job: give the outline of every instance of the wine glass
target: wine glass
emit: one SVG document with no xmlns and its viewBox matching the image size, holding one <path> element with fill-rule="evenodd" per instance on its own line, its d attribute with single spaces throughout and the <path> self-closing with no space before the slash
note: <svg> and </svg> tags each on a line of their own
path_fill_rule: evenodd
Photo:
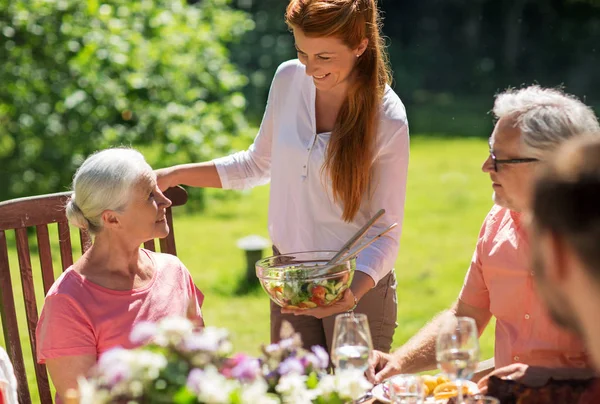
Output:
<svg viewBox="0 0 600 404">
<path fill-rule="evenodd" d="M 332 346 L 332 361 L 337 368 L 342 370 L 353 369 L 359 370 L 362 372 L 366 371 L 368 367 L 368 362 L 372 349 L 372 341 L 367 316 L 364 314 L 358 314 L 351 312 L 338 315 L 335 319 Z"/>
<path fill-rule="evenodd" d="M 436 349 L 436 357 L 438 368 L 451 380 L 455 382 L 458 392 L 458 403 L 463 404 L 463 381 L 471 378 L 476 369 L 479 359 L 479 352 L 478 329 L 474 319 L 467 317 L 455 317 L 453 316 L 443 323 L 440 328 L 437 338 Z"/>
<path fill-rule="evenodd" d="M 386 383 L 385 387 L 388 393 L 388 395 L 392 403 L 397 404 L 422 404 L 424 400 L 424 387 L 422 378 L 420 376 L 411 374 L 401 374 L 392 377 L 385 382 Z"/>
</svg>

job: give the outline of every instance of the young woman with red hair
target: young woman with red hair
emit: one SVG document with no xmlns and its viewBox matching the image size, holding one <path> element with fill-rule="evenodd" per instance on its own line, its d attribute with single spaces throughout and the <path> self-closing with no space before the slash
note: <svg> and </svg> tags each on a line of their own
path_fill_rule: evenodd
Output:
<svg viewBox="0 0 600 404">
<path fill-rule="evenodd" d="M 285 14 L 286 21 L 294 36 L 298 59 L 285 62 L 278 68 L 272 83 L 263 120 L 257 137 L 248 150 L 204 163 L 179 165 L 156 171 L 161 189 L 180 184 L 193 186 L 244 189 L 270 182 L 269 229 L 275 250 L 285 253 L 320 250 L 338 250 L 379 208 L 387 211 L 370 232 L 376 232 L 394 222 L 401 224 L 403 219 L 409 148 L 408 127 L 404 105 L 389 85 L 391 76 L 380 30 L 380 18 L 375 0 L 291 0 Z M 329 307 L 298 311 L 283 310 L 271 303 L 271 340 L 277 342 L 282 321 L 287 319 L 302 336 L 305 346 L 320 345 L 330 349 L 335 315 L 352 309 L 368 315 L 374 348 L 386 352 L 390 350 L 396 323 L 396 283 L 393 266 L 397 255 L 401 230 L 400 226 L 362 251 L 357 261 L 357 270 L 351 287 L 339 302 Z"/>
</svg>

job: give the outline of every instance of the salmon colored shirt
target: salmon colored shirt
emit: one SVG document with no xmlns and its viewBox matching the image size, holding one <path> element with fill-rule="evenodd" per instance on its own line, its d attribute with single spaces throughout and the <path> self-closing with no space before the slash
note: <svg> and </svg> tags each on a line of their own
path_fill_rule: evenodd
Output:
<svg viewBox="0 0 600 404">
<path fill-rule="evenodd" d="M 494 206 L 484 221 L 469 270 L 466 276 L 460 296 L 460 300 L 469 305 L 489 310 L 496 318 L 495 345 L 495 367 L 499 368 L 514 363 L 523 363 L 536 366 L 557 367 L 588 367 L 588 359 L 582 343 L 578 338 L 555 325 L 548 314 L 543 303 L 534 290 L 534 279 L 529 257 L 530 249 L 525 231 L 520 225 L 520 214 L 505 208 Z"/>
<path fill-rule="evenodd" d="M 168 316 L 185 316 L 202 322 L 201 308 L 204 296 L 196 287 L 189 272 L 178 258 L 171 255 L 142 250 L 155 262 L 155 272 L 150 282 L 142 288 L 125 291 L 118 291 L 105 288 L 86 280 L 70 267 L 56 281 L 48 292 L 36 331 L 37 339 L 37 361 L 44 364 L 46 360 L 64 356 L 93 355 L 97 357 L 108 349 L 118 346 L 129 348 L 135 347 L 128 339 L 133 326 L 142 321 L 155 322 Z"/>
</svg>

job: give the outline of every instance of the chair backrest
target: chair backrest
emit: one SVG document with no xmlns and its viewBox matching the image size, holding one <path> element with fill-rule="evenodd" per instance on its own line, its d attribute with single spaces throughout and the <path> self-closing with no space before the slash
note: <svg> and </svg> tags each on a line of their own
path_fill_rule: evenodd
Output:
<svg viewBox="0 0 600 404">
<path fill-rule="evenodd" d="M 18 383 L 19 403 L 30 404 L 31 400 L 20 341 L 10 269 L 6 231 L 14 230 L 29 338 L 33 358 L 39 396 L 42 403 L 53 403 L 45 365 L 37 364 L 35 331 L 37 324 L 38 316 L 28 236 L 28 228 L 35 227 L 43 290 L 45 296 L 54 282 L 54 274 L 48 225 L 54 223 L 58 224 L 58 241 L 60 252 L 62 272 L 73 264 L 73 252 L 69 227 L 65 212 L 65 206 L 71 192 L 66 192 L 11 200 L 0 203 L 0 312 L 7 351 L 14 368 Z M 170 234 L 165 238 L 159 240 L 161 252 L 176 255 L 171 206 L 166 213 L 166 219 L 170 228 Z M 187 201 L 187 192 L 181 187 L 167 189 L 165 194 L 172 202 L 172 206 L 184 205 Z M 82 255 L 91 245 L 91 240 L 87 232 L 79 230 Z M 155 241 L 151 240 L 143 244 L 145 248 L 155 251 Z"/>
</svg>

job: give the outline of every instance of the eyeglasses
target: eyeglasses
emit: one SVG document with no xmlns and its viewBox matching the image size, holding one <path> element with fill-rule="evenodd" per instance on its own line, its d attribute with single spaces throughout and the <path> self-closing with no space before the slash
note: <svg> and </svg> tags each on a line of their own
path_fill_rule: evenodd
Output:
<svg viewBox="0 0 600 404">
<path fill-rule="evenodd" d="M 520 164 L 525 163 L 536 162 L 540 160 L 536 158 L 530 158 L 508 159 L 497 159 L 495 155 L 493 150 L 490 144 L 489 153 L 491 158 L 493 162 L 494 171 L 498 173 L 498 165 L 501 164 Z"/>
</svg>

